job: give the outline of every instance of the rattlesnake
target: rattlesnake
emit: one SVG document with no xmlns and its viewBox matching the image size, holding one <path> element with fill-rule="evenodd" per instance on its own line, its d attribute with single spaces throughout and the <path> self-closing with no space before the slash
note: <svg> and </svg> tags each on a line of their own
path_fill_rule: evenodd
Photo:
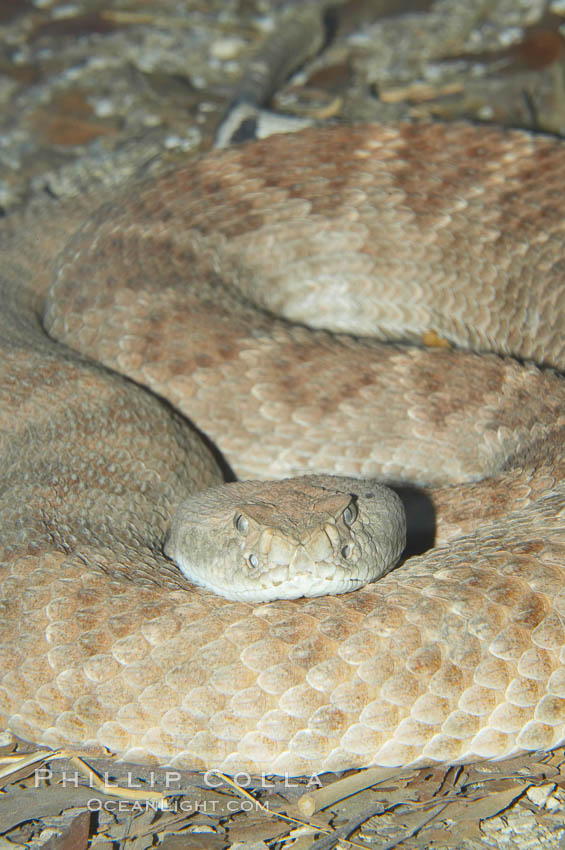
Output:
<svg viewBox="0 0 565 850">
<path fill-rule="evenodd" d="M 309 130 L 215 153 L 106 198 L 38 203 L 3 223 L 1 406 L 2 654 L 1 720 L 22 738 L 54 746 L 105 747 L 129 761 L 299 774 L 373 764 L 395 765 L 494 757 L 557 745 L 565 736 L 565 567 L 563 545 L 564 312 L 563 261 L 565 146 L 557 140 L 484 127 L 426 124 Z M 227 461 L 239 478 L 328 473 L 424 486 L 436 512 L 436 547 L 353 594 L 257 604 L 230 602 L 189 584 L 162 552 L 172 514 L 188 493 L 221 484 Z"/>
</svg>

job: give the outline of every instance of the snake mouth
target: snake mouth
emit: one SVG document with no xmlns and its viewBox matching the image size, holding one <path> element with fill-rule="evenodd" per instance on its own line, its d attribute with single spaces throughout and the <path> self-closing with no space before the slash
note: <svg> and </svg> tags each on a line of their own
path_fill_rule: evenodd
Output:
<svg viewBox="0 0 565 850">
<path fill-rule="evenodd" d="M 367 584 L 366 579 L 353 577 L 345 574 L 339 576 L 334 570 L 334 575 L 330 578 L 318 575 L 306 574 L 297 575 L 290 577 L 270 580 L 264 585 L 258 581 L 243 587 L 226 589 L 222 587 L 221 592 L 223 596 L 231 600 L 253 603 L 269 602 L 282 599 L 287 600 L 340 594 L 354 591 Z M 212 584 L 206 584 L 207 589 L 219 592 Z"/>
<path fill-rule="evenodd" d="M 349 528 L 338 529 L 334 523 L 328 522 L 304 539 L 299 540 L 269 528 L 263 530 L 258 540 L 247 541 L 242 549 L 239 574 L 240 588 L 233 593 L 239 598 L 257 601 L 285 598 L 285 599 L 341 593 L 360 588 L 368 580 L 351 574 L 360 557 L 360 546 Z"/>
</svg>

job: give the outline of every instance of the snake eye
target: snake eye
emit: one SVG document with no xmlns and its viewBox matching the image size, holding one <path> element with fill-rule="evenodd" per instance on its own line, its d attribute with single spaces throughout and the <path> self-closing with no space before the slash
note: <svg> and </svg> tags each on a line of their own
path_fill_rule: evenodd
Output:
<svg viewBox="0 0 565 850">
<path fill-rule="evenodd" d="M 234 517 L 233 522 L 235 528 L 238 532 L 244 536 L 247 536 L 249 532 L 249 522 L 247 518 L 241 513 L 236 513 Z"/>
<path fill-rule="evenodd" d="M 256 569 L 259 565 L 259 561 L 256 555 L 252 554 L 247 558 L 249 566 Z"/>
<path fill-rule="evenodd" d="M 342 516 L 344 523 L 349 527 L 351 527 L 357 518 L 358 514 L 357 508 L 354 502 L 350 502 L 348 506 L 343 510 Z"/>
</svg>

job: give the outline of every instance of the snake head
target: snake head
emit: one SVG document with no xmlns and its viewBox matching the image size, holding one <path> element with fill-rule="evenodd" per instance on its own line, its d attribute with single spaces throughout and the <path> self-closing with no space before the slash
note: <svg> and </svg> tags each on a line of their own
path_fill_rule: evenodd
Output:
<svg viewBox="0 0 565 850">
<path fill-rule="evenodd" d="M 394 492 L 380 484 L 333 476 L 305 476 L 281 481 L 231 483 L 200 492 L 183 502 L 174 515 L 165 544 L 165 552 L 191 581 L 229 599 L 256 602 L 349 592 L 380 577 L 395 565 L 404 547 L 405 521 L 401 501 Z"/>
</svg>

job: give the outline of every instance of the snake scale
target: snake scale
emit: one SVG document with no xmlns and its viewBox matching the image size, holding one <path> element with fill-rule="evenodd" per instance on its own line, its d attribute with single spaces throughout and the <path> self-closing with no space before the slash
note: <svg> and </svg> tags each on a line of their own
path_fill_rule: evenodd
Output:
<svg viewBox="0 0 565 850">
<path fill-rule="evenodd" d="M 462 125 L 407 125 L 318 128 L 215 153 L 101 198 L 38 202 L 2 222 L 0 406 L 1 430 L 1 721 L 24 740 L 96 752 L 106 749 L 129 762 L 297 774 L 374 764 L 401 765 L 502 757 L 522 750 L 551 749 L 565 737 L 564 385 L 560 373 L 565 362 L 564 142 L 523 132 Z M 226 600 L 190 585 L 162 552 L 172 512 L 188 494 L 223 482 L 218 452 L 240 478 L 283 478 L 294 474 L 327 473 L 422 486 L 434 502 L 437 544 L 373 584 L 348 594 L 254 604 Z"/>
</svg>

